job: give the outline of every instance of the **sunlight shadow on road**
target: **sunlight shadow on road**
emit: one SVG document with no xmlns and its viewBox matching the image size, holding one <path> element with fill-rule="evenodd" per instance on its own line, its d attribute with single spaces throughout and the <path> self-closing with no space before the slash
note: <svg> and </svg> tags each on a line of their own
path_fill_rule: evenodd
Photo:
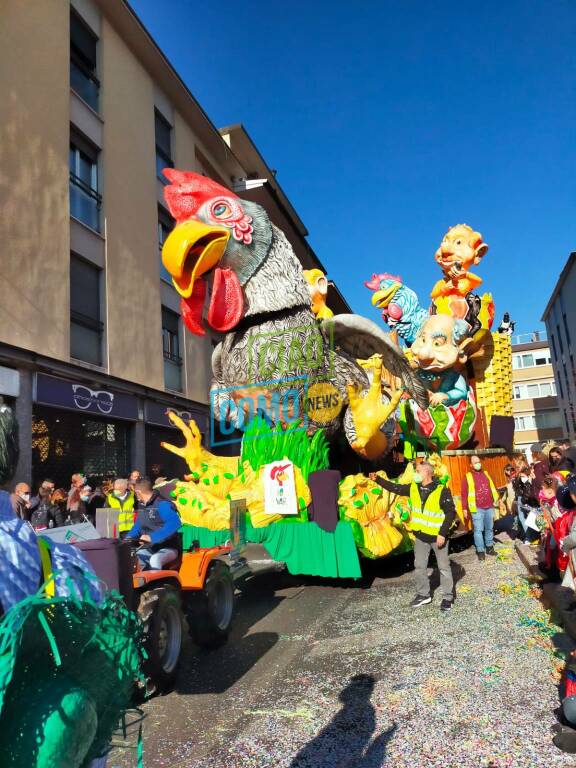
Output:
<svg viewBox="0 0 576 768">
<path fill-rule="evenodd" d="M 393 737 L 397 729 L 396 723 L 372 740 L 376 725 L 376 713 L 370 699 L 374 689 L 375 679 L 372 675 L 360 674 L 353 677 L 347 687 L 340 692 L 339 699 L 343 705 L 328 725 L 311 741 L 301 749 L 292 761 L 289 768 L 334 768 L 338 766 L 354 768 L 380 768 L 384 763 L 388 743 Z"/>
</svg>

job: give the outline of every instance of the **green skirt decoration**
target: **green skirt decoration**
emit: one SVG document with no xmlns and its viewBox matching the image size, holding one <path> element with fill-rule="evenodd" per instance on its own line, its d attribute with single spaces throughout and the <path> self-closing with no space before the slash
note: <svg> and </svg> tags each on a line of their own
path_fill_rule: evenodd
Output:
<svg viewBox="0 0 576 768">
<path fill-rule="evenodd" d="M 352 527 L 349 522 L 340 521 L 333 533 L 326 532 L 314 522 L 300 523 L 277 522 L 261 528 L 254 528 L 247 519 L 246 524 L 246 542 L 262 544 L 274 560 L 285 563 L 290 574 L 340 578 L 360 578 L 361 574 L 360 564 Z M 195 539 L 202 548 L 225 544 L 230 538 L 230 531 L 213 531 L 197 526 L 184 525 L 182 529 L 184 550 L 188 548 Z"/>
</svg>

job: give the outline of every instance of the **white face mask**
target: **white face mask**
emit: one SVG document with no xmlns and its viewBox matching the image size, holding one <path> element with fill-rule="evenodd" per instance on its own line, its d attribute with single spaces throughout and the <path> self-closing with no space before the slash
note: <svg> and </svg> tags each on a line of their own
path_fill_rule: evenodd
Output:
<svg viewBox="0 0 576 768">
<path fill-rule="evenodd" d="M 415 473 L 413 476 L 413 481 L 416 483 L 421 483 L 422 481 L 422 477 L 419 473 Z"/>
<path fill-rule="evenodd" d="M 20 498 L 27 502 L 28 501 L 30 500 L 30 493 L 28 492 L 24 493 L 21 493 L 19 494 Z"/>
</svg>

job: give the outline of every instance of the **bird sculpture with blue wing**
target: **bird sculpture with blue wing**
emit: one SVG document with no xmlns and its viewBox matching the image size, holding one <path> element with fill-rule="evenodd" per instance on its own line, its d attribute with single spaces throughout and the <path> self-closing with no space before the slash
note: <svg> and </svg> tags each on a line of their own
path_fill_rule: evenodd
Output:
<svg viewBox="0 0 576 768">
<path fill-rule="evenodd" d="M 428 310 L 421 306 L 418 297 L 414 291 L 404 285 L 401 278 L 387 273 L 373 274 L 371 280 L 363 284 L 374 292 L 372 299 L 372 304 L 382 311 L 382 317 L 385 323 L 393 330 L 410 346 L 415 339 L 420 327 L 429 314 Z"/>
</svg>

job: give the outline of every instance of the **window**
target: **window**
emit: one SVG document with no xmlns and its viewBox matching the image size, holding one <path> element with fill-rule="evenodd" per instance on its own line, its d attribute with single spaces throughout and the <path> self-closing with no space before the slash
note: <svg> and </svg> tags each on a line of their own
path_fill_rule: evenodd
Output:
<svg viewBox="0 0 576 768">
<path fill-rule="evenodd" d="M 568 347 L 572 346 L 571 345 L 571 339 L 567 323 L 566 313 L 563 313 L 563 323 Z"/>
<path fill-rule="evenodd" d="M 180 354 L 179 321 L 179 315 L 164 307 L 162 309 L 162 332 L 164 364 L 164 380 L 166 388 L 176 391 L 182 391 L 182 377 L 181 373 L 182 361 Z"/>
<path fill-rule="evenodd" d="M 515 430 L 520 431 L 561 427 L 560 413 L 557 411 L 544 411 L 536 414 L 527 414 L 523 416 L 518 416 L 514 417 L 515 425 Z"/>
<path fill-rule="evenodd" d="M 70 266 L 70 318 L 71 322 L 70 353 L 73 358 L 97 365 L 102 365 L 102 340 L 103 324 L 100 319 L 100 269 L 72 254 Z"/>
<path fill-rule="evenodd" d="M 70 214 L 88 226 L 96 231 L 100 231 L 100 220 L 101 196 L 98 192 L 98 177 L 97 166 L 98 150 L 81 136 L 71 132 L 69 155 L 70 187 Z"/>
<path fill-rule="evenodd" d="M 70 84 L 72 89 L 79 96 L 94 110 L 98 111 L 98 103 L 99 81 L 96 76 L 97 60 L 97 45 L 98 39 L 77 14 L 71 10 L 70 19 Z"/>
<path fill-rule="evenodd" d="M 158 179 L 164 184 L 169 184 L 168 180 L 163 176 L 162 171 L 165 167 L 173 167 L 173 163 L 171 153 L 171 126 L 159 112 L 155 109 L 155 132 L 156 154 L 156 174 Z"/>
<path fill-rule="evenodd" d="M 527 399 L 543 397 L 555 396 L 556 392 L 555 381 L 550 381 L 548 382 L 539 382 L 528 384 L 523 384 L 515 385 L 513 395 L 514 399 Z"/>
<path fill-rule="evenodd" d="M 44 478 L 49 477 L 55 481 L 57 487 L 68 487 L 72 473 L 82 471 L 86 473 L 93 487 L 101 483 L 110 474 L 115 477 L 126 477 L 131 468 L 130 455 L 130 439 L 131 425 L 127 422 L 110 422 L 90 414 L 71 413 L 54 408 L 35 405 L 32 424 L 32 477 L 35 488 Z"/>
<path fill-rule="evenodd" d="M 160 275 L 162 279 L 172 284 L 172 278 L 169 272 L 167 271 L 162 263 L 161 256 L 161 251 L 167 237 L 172 230 L 175 224 L 175 221 L 164 207 L 159 205 L 158 208 L 158 243 L 160 251 Z"/>
<path fill-rule="evenodd" d="M 549 352 L 545 352 L 543 353 L 537 353 L 534 358 L 534 362 L 536 366 L 551 364 L 551 360 Z"/>
<path fill-rule="evenodd" d="M 558 359 L 558 355 L 557 353 L 556 346 L 555 337 L 553 333 L 551 333 L 550 336 L 550 340 L 552 344 L 552 348 L 553 354 L 554 359 Z"/>
<path fill-rule="evenodd" d="M 551 358 L 548 350 L 541 351 L 538 351 L 534 353 L 514 353 L 512 363 L 514 369 L 519 369 L 533 367 L 542 365 L 551 364 Z"/>
<path fill-rule="evenodd" d="M 563 343 L 559 325 L 557 323 L 556 327 L 558 340 L 559 342 L 560 352 L 563 356 L 564 352 Z"/>
</svg>

